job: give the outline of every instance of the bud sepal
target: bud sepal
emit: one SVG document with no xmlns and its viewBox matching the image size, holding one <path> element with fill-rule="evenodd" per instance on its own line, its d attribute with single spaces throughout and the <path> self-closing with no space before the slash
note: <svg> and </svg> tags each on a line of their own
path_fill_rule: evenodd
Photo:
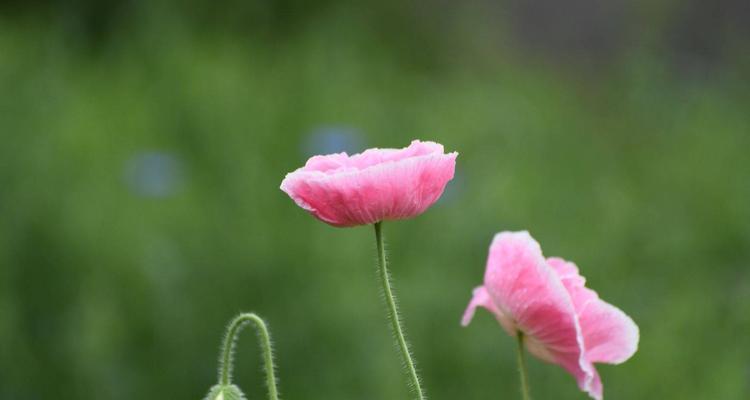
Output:
<svg viewBox="0 0 750 400">
<path fill-rule="evenodd" d="M 232 384 L 228 385 L 223 385 L 219 384 L 212 387 L 208 394 L 205 398 L 205 400 L 246 400 L 245 396 L 242 392 L 237 386 Z"/>
</svg>

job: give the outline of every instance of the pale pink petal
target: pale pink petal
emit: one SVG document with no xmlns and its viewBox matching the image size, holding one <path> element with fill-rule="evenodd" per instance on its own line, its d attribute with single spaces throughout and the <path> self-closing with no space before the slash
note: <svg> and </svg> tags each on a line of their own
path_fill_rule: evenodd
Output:
<svg viewBox="0 0 750 400">
<path fill-rule="evenodd" d="M 512 317 L 517 327 L 527 335 L 542 343 L 549 352 L 578 354 L 577 327 L 573 306 L 567 293 L 555 273 L 547 265 L 538 243 L 526 232 L 504 232 L 495 236 L 490 249 L 484 281 L 485 287 L 499 309 Z M 549 359 L 550 354 L 536 354 L 545 359 Z"/>
<path fill-rule="evenodd" d="M 504 315 L 508 316 L 514 329 L 508 330 L 511 335 L 515 334 L 515 329 L 521 330 L 526 337 L 527 350 L 540 359 L 560 365 L 575 377 L 580 387 L 596 398 L 601 398 L 601 391 L 596 386 L 598 376 L 593 366 L 585 357 L 582 334 L 579 327 L 574 307 L 570 297 L 557 274 L 547 263 L 537 242 L 526 232 L 504 232 L 495 236 L 490 249 L 484 280 L 484 286 L 495 307 Z"/>
<path fill-rule="evenodd" d="M 587 359 L 591 362 L 600 362 L 614 364 L 622 363 L 631 357 L 637 349 L 639 338 L 638 327 L 629 316 L 616 307 L 600 299 L 596 292 L 585 287 L 585 278 L 580 275 L 576 265 L 559 258 L 549 258 L 548 262 L 557 272 L 573 301 L 584 338 Z"/>
<path fill-rule="evenodd" d="M 477 307 L 483 307 L 494 313 L 496 309 L 486 290 L 482 285 L 473 290 L 472 298 L 463 315 L 461 321 L 461 326 L 467 326 L 473 318 Z"/>
<path fill-rule="evenodd" d="M 312 157 L 304 167 L 287 175 L 280 188 L 288 194 L 296 203 L 319 219 L 332 225 L 341 227 L 368 224 L 384 220 L 405 219 L 421 214 L 441 197 L 448 181 L 454 177 L 456 153 L 444 154 L 442 145 L 430 142 L 415 141 L 406 149 L 371 149 L 350 157 L 344 153 Z"/>
<path fill-rule="evenodd" d="M 473 318 L 477 307 L 482 307 L 490 311 L 505 330 L 511 335 L 515 334 L 515 327 L 513 321 L 499 310 L 490 297 L 487 291 L 482 285 L 474 289 L 472 298 L 466 310 L 465 311 L 461 321 L 462 326 L 467 326 Z"/>
<path fill-rule="evenodd" d="M 362 169 L 387 162 L 393 162 L 405 160 L 411 158 L 429 155 L 443 154 L 444 150 L 443 146 L 434 142 L 422 142 L 415 139 L 407 148 L 401 149 L 369 149 L 360 154 L 353 155 L 349 159 L 349 165 L 358 169 Z"/>
<path fill-rule="evenodd" d="M 601 400 L 603 396 L 603 388 L 599 374 L 593 364 L 589 361 L 582 358 L 586 353 L 581 353 L 578 358 L 568 354 L 559 355 L 556 363 L 562 367 L 575 378 L 579 388 L 583 391 L 588 393 L 593 399 Z"/>
<path fill-rule="evenodd" d="M 490 248 L 483 286 L 475 290 L 473 298 L 464 316 L 464 325 L 470 321 L 476 307 L 484 307 L 495 315 L 509 334 L 514 335 L 518 329 L 525 334 L 527 350 L 539 358 L 559 365 L 574 376 L 580 388 L 595 399 L 602 400 L 603 386 L 599 375 L 594 367 L 593 362 L 620 363 L 631 357 L 637 348 L 639 335 L 637 326 L 624 312 L 600 299 L 594 291 L 585 287 L 585 281 L 574 264 L 558 258 L 544 259 L 540 246 L 527 232 L 504 232 L 496 235 Z"/>
</svg>

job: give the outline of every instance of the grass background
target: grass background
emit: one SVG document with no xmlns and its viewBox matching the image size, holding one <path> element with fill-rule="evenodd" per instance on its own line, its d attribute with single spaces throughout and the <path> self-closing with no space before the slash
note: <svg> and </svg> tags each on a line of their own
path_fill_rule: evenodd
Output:
<svg viewBox="0 0 750 400">
<path fill-rule="evenodd" d="M 528 229 L 548 254 L 574 260 L 601 296 L 626 311 L 641 327 L 640 349 L 633 359 L 618 367 L 600 366 L 607 399 L 740 399 L 750 397 L 750 107 L 748 42 L 740 2 L 720 1 L 720 13 L 705 12 L 699 2 L 616 2 L 602 7 L 581 0 L 562 5 L 543 2 L 530 10 L 519 1 L 471 2 L 461 5 L 422 1 L 405 5 L 390 1 L 356 6 L 339 2 L 160 2 L 9 2 L 0 11 L 0 399 L 199 399 L 215 383 L 218 348 L 225 323 L 239 311 L 256 311 L 268 320 L 276 345 L 282 395 L 288 399 L 395 399 L 408 397 L 378 294 L 372 228 L 335 229 L 310 218 L 278 189 L 281 179 L 313 154 L 373 147 L 404 147 L 414 138 L 437 141 L 459 153 L 456 178 L 437 205 L 417 219 L 384 224 L 395 287 L 426 390 L 432 399 L 518 399 L 514 343 L 485 311 L 466 329 L 457 323 L 474 287 L 481 282 L 487 248 L 495 231 Z M 583 399 L 572 378 L 560 369 L 532 359 L 530 381 L 535 399 Z M 251 398 L 264 398 L 259 353 L 249 331 L 238 344 L 237 382 Z"/>
</svg>

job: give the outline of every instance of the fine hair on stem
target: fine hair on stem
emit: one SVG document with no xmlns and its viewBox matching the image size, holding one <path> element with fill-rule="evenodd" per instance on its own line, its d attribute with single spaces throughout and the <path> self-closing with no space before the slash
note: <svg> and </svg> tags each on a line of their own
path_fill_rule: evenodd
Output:
<svg viewBox="0 0 750 400">
<path fill-rule="evenodd" d="M 222 347 L 219 370 L 219 383 L 223 386 L 228 386 L 231 384 L 233 368 L 233 359 L 237 337 L 242 328 L 250 322 L 255 326 L 264 362 L 264 367 L 269 400 L 279 400 L 276 380 L 273 350 L 270 334 L 266 325 L 262 318 L 253 313 L 242 313 L 233 319 L 228 325 Z"/>
<path fill-rule="evenodd" d="M 386 303 L 392 333 L 399 348 L 405 371 L 409 378 L 410 386 L 418 400 L 425 400 L 426 398 L 423 392 L 420 379 L 403 330 L 395 296 L 391 287 L 390 277 L 387 267 L 387 262 L 382 231 L 382 222 L 378 222 L 374 224 L 378 256 L 379 276 L 382 287 L 383 296 Z"/>
</svg>

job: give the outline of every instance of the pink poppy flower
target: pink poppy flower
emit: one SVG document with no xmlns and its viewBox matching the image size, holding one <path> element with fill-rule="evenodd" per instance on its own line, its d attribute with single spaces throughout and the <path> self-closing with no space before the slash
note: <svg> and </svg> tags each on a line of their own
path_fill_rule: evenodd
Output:
<svg viewBox="0 0 750 400">
<path fill-rule="evenodd" d="M 515 337 L 519 330 L 523 333 L 527 350 L 542 360 L 559 365 L 574 376 L 580 388 L 596 399 L 602 399 L 603 389 L 601 380 L 593 364 L 598 363 L 620 364 L 630 358 L 637 349 L 640 331 L 632 319 L 619 309 L 600 299 L 595 291 L 585 287 L 585 278 L 580 275 L 576 265 L 559 258 L 544 258 L 540 246 L 526 231 L 520 232 L 503 232 L 496 235 L 490 248 L 483 285 L 474 290 L 473 297 L 462 319 L 462 325 L 466 326 L 471 320 L 477 307 L 482 307 L 493 313 L 506 332 Z"/>
<path fill-rule="evenodd" d="M 454 177 L 456 152 L 445 154 L 442 145 L 432 142 L 422 142 L 415 140 L 405 149 L 370 149 L 352 156 L 342 153 L 311 157 L 304 166 L 287 175 L 281 184 L 281 190 L 285 192 L 301 207 L 322 221 L 337 227 L 345 227 L 375 223 L 380 221 L 411 218 L 420 214 L 437 201 L 442 194 L 448 181 Z"/>
</svg>

